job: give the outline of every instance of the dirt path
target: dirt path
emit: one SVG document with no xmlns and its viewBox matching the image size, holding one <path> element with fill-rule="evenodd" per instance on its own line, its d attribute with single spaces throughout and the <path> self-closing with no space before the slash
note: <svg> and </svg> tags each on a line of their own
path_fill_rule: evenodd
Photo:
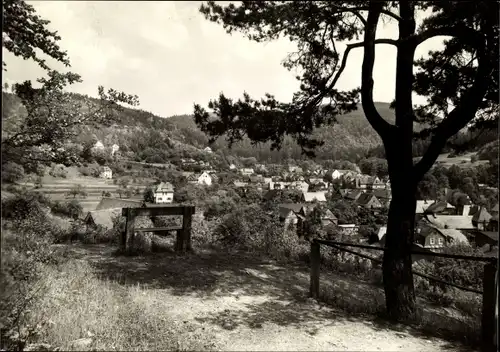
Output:
<svg viewBox="0 0 500 352">
<path fill-rule="evenodd" d="M 103 278 L 116 280 L 123 285 L 140 285 L 148 288 L 149 295 L 148 300 L 166 310 L 176 320 L 194 323 L 202 330 L 215 334 L 219 350 L 234 351 L 344 351 L 348 350 L 369 351 L 459 351 L 465 348 L 438 339 L 421 337 L 417 332 L 406 329 L 391 327 L 372 318 L 352 317 L 306 298 L 309 279 L 306 267 L 289 265 L 283 266 L 271 261 L 240 254 L 229 255 L 207 251 L 191 255 L 179 256 L 172 253 L 158 254 L 152 256 L 129 258 L 112 256 L 112 249 L 101 246 L 76 246 L 70 247 L 74 257 L 87 260 Z M 334 280 L 342 295 L 356 299 L 370 293 L 370 288 L 338 277 L 329 276 L 328 281 Z"/>
</svg>

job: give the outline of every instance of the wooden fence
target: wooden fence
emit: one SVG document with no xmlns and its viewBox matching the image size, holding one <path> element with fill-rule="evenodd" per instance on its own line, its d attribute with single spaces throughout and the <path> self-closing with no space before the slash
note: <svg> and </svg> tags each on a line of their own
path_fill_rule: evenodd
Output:
<svg viewBox="0 0 500 352">
<path fill-rule="evenodd" d="M 478 257 L 440 253 L 432 253 L 412 250 L 411 253 L 426 256 L 484 262 L 483 287 L 482 291 L 471 288 L 465 287 L 452 283 L 416 271 L 412 271 L 414 275 L 418 276 L 466 291 L 475 293 L 482 294 L 482 317 L 481 321 L 482 351 L 488 352 L 492 351 L 496 351 L 497 341 L 497 337 L 498 303 L 497 299 L 498 289 L 498 278 L 497 258 Z M 315 299 L 319 298 L 321 252 L 320 246 L 323 245 L 371 260 L 377 263 L 383 262 L 376 258 L 344 248 L 348 246 L 358 248 L 382 251 L 386 249 L 374 246 L 315 239 L 311 242 L 310 259 L 311 263 L 310 274 L 310 296 Z"/>
<path fill-rule="evenodd" d="M 176 230 L 175 252 L 182 252 L 191 251 L 191 232 L 192 216 L 195 212 L 195 206 L 171 206 L 167 205 L 159 207 L 124 208 L 122 210 L 122 216 L 126 216 L 126 226 L 125 230 L 122 234 L 121 244 L 121 248 L 125 253 L 129 253 L 133 247 L 135 233 L 140 232 L 162 232 Z M 165 216 L 171 215 L 182 215 L 183 219 L 182 226 L 157 227 L 149 228 L 135 228 L 135 219 L 140 216 L 148 217 Z"/>
</svg>

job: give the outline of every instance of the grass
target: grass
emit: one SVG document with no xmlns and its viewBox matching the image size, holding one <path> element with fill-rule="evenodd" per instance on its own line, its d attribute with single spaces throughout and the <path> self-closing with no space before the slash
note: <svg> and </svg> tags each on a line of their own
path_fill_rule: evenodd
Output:
<svg viewBox="0 0 500 352">
<path fill-rule="evenodd" d="M 46 268 L 40 284 L 48 288 L 44 295 L 33 307 L 29 325 L 36 325 L 46 320 L 40 327 L 39 336 L 44 336 L 40 341 L 64 350 L 212 350 L 216 347 L 211 343 L 211 339 L 205 332 L 201 334 L 198 327 L 174 319 L 166 309 L 162 309 L 162 302 L 155 296 L 155 292 L 137 285 L 126 288 L 113 281 L 99 279 L 86 261 L 73 259 L 58 268 Z M 75 344 L 78 339 L 86 339 L 85 344 Z"/>
</svg>

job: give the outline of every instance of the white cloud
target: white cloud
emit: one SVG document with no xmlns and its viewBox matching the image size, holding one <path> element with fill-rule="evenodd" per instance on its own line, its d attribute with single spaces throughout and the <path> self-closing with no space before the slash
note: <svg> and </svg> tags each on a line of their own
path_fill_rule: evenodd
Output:
<svg viewBox="0 0 500 352">
<path fill-rule="evenodd" d="M 33 5 L 40 16 L 51 21 L 50 28 L 58 31 L 62 38 L 60 46 L 68 52 L 72 65 L 71 70 L 82 75 L 84 83 L 71 87 L 73 91 L 94 95 L 99 84 L 139 95 L 142 108 L 164 116 L 176 114 L 191 113 L 193 101 L 204 105 L 222 91 L 235 99 L 245 91 L 257 98 L 268 92 L 283 100 L 289 100 L 298 87 L 294 72 L 288 72 L 280 63 L 295 46 L 288 41 L 282 40 L 266 44 L 252 42 L 237 33 L 230 35 L 219 25 L 209 22 L 198 12 L 199 2 L 141 2 L 33 1 Z M 386 45 L 377 46 L 374 76 L 374 95 L 376 101 L 391 101 L 394 96 L 395 66 L 395 49 Z M 8 71 L 4 77 L 11 81 L 33 80 L 44 74 L 35 63 L 21 60 L 6 52 L 4 59 L 8 65 Z M 344 75 L 338 82 L 338 88 L 349 89 L 359 86 L 363 48 L 352 50 Z M 379 37 L 395 37 L 397 30 L 396 24 L 392 23 L 379 30 Z M 417 56 L 436 45 L 435 41 L 418 50 Z M 59 64 L 53 64 L 53 68 L 64 68 Z"/>
</svg>

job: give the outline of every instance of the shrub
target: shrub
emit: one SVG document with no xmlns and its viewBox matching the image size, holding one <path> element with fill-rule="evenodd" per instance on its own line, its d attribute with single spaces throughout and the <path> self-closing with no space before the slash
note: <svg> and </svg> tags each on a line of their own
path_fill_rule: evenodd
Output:
<svg viewBox="0 0 500 352">
<path fill-rule="evenodd" d="M 72 201 L 62 202 L 62 203 L 57 201 L 52 205 L 51 210 L 54 214 L 66 216 L 75 219 L 79 218 L 83 213 L 83 209 L 80 203 L 76 200 L 70 200 Z"/>
<path fill-rule="evenodd" d="M 2 218 L 7 219 L 23 220 L 31 216 L 35 216 L 45 214 L 45 210 L 44 208 L 52 206 L 52 202 L 43 194 L 39 192 L 27 191 L 22 191 L 13 197 L 2 200 Z"/>
<path fill-rule="evenodd" d="M 14 183 L 19 181 L 22 180 L 25 175 L 25 172 L 24 167 L 13 162 L 8 162 L 2 166 L 1 174 L 2 182 L 9 183 Z"/>
<path fill-rule="evenodd" d="M 31 339 L 38 329 L 34 326 L 26 325 L 31 307 L 44 296 L 47 288 L 39 284 L 45 265 L 58 265 L 66 259 L 66 254 L 53 248 L 52 244 L 65 235 L 64 231 L 52 223 L 44 214 L 36 214 L 23 219 L 11 222 L 11 229 L 2 231 L 3 242 L 2 247 L 0 285 L 0 310 L 2 317 L 2 348 L 17 349 L 22 350 L 25 341 Z"/>
<path fill-rule="evenodd" d="M 49 175 L 53 177 L 60 178 L 66 178 L 67 176 L 67 171 L 64 165 L 54 165 L 49 172 Z"/>
</svg>

